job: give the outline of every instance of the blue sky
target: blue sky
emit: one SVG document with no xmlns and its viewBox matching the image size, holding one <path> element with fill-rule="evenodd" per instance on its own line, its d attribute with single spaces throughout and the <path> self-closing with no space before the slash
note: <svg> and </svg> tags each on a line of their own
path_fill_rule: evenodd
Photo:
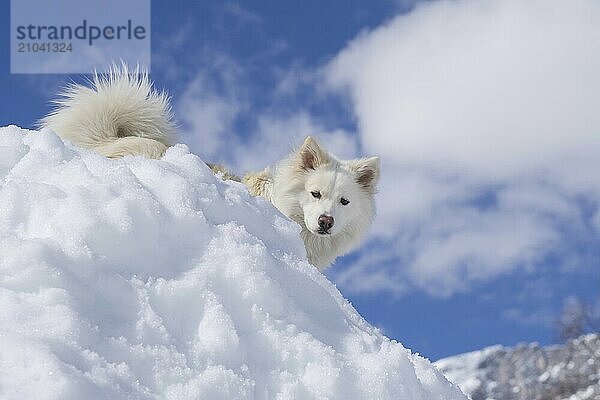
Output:
<svg viewBox="0 0 600 400">
<path fill-rule="evenodd" d="M 600 292 L 600 161 L 600 118 L 597 112 L 600 90 L 598 45 L 600 37 L 600 9 L 592 0 L 520 2 L 505 0 L 479 2 L 460 0 L 419 2 L 403 1 L 212 2 L 152 2 L 152 79 L 172 95 L 174 111 L 182 130 L 181 140 L 205 160 L 225 162 L 239 172 L 262 167 L 282 157 L 308 133 L 317 136 L 325 146 L 344 158 L 376 153 L 382 157 L 382 183 L 377 199 L 379 215 L 364 247 L 338 261 L 328 274 L 365 318 L 408 347 L 432 359 L 496 344 L 512 345 L 523 341 L 554 342 L 557 336 L 556 321 L 564 302 L 575 296 L 596 303 Z M 48 111 L 53 93 L 69 79 L 80 81 L 80 76 L 50 75 L 11 75 L 8 55 L 9 23 L 0 25 L 0 125 L 14 124 L 28 128 Z M 8 2 L 1 3 L 0 15 L 8 16 Z"/>
</svg>

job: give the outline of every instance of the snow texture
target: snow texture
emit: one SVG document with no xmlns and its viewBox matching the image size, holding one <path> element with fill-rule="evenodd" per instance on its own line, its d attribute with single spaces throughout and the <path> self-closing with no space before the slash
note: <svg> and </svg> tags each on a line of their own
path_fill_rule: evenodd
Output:
<svg viewBox="0 0 600 400">
<path fill-rule="evenodd" d="M 307 262 L 298 227 L 277 212 L 270 203 L 250 196 L 241 184 L 224 182 L 214 177 L 202 161 L 180 144 L 169 149 L 161 161 L 129 156 L 115 161 L 65 143 L 50 130 L 35 132 L 12 126 L 0 129 L 0 399 L 371 399 L 450 400 L 467 399 L 456 386 L 451 385 L 429 362 L 386 337 L 363 320 L 332 284 Z"/>
<path fill-rule="evenodd" d="M 447 358 L 436 362 L 436 366 L 450 379 L 455 382 L 474 400 L 600 400 L 600 335 L 591 334 L 569 341 L 566 345 L 541 347 L 536 344 L 522 345 L 512 348 L 496 346 L 473 352 Z"/>
</svg>

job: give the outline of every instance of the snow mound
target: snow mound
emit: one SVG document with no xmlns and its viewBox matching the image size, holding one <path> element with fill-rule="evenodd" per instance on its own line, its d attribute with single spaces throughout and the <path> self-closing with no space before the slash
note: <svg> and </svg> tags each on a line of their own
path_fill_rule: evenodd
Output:
<svg viewBox="0 0 600 400">
<path fill-rule="evenodd" d="M 217 180 L 201 160 L 181 145 L 170 148 L 161 161 L 134 157 L 113 161 L 62 142 L 52 131 L 28 131 L 12 126 L 0 130 L 0 399 L 212 399 L 466 399 L 426 360 L 386 337 L 363 320 L 332 284 L 307 262 L 297 226 L 282 216 L 268 202 L 251 197 L 241 185 Z"/>
</svg>

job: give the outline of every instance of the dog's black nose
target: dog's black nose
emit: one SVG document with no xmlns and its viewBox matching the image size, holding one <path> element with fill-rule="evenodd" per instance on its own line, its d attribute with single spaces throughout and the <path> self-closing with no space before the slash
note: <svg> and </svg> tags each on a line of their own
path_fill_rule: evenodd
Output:
<svg viewBox="0 0 600 400">
<path fill-rule="evenodd" d="M 334 224 L 334 220 L 333 216 L 321 215 L 318 220 L 318 222 L 319 228 L 326 231 L 332 228 Z"/>
</svg>

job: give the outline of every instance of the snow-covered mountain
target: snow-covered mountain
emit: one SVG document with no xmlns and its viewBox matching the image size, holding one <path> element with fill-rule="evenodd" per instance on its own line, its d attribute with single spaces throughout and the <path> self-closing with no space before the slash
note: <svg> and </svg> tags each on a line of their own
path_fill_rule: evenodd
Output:
<svg viewBox="0 0 600 400">
<path fill-rule="evenodd" d="M 202 161 L 181 145 L 169 149 L 162 161 L 131 157 L 114 161 L 64 143 L 51 131 L 27 131 L 13 126 L 0 129 L 0 399 L 17 399 L 358 399 L 463 400 L 467 398 L 427 361 L 387 338 L 361 318 L 330 281 L 307 263 L 298 227 L 278 213 L 268 202 L 250 196 L 241 185 L 216 179 Z"/>
<path fill-rule="evenodd" d="M 477 351 L 440 360 L 434 364 L 451 380 L 456 383 L 474 400 L 600 400 L 600 335 L 592 334 L 570 341 L 566 345 L 542 347 L 536 344 L 522 345 L 512 348 L 496 346 Z"/>
</svg>

